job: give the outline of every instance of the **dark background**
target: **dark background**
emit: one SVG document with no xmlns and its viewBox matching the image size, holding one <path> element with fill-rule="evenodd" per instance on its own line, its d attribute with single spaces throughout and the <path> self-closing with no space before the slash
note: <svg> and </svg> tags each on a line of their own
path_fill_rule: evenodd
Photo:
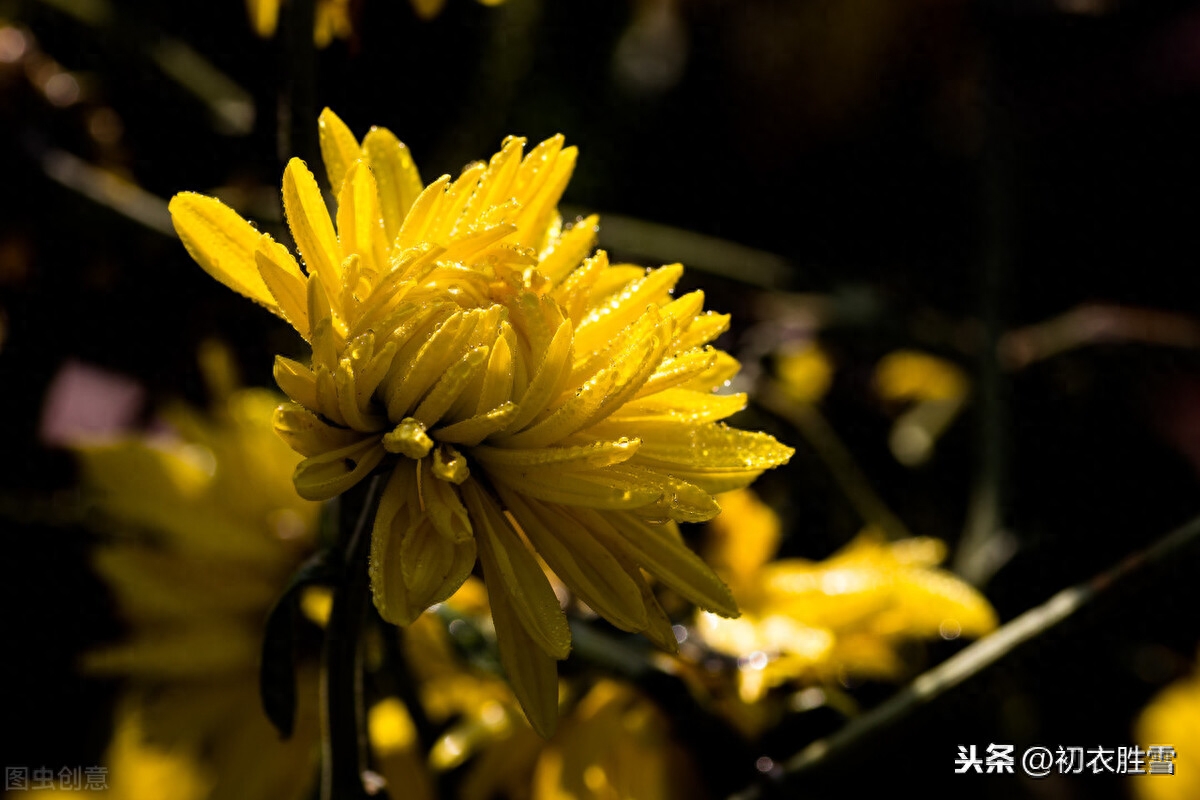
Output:
<svg viewBox="0 0 1200 800">
<path fill-rule="evenodd" d="M 895 0 L 681 0 L 666 4 L 667 23 L 645 23 L 655 3 L 510 1 L 497 10 L 453 0 L 435 21 L 418 22 L 405 2 L 362 1 L 357 37 L 317 53 L 312 102 L 288 148 L 314 161 L 315 112 L 329 104 L 360 137 L 371 124 L 386 125 L 411 147 L 426 181 L 493 152 L 508 132 L 539 139 L 561 131 L 582 153 L 565 202 L 591 212 L 612 212 L 719 237 L 776 254 L 792 267 L 773 290 L 828 296 L 840 311 L 818 335 L 839 369 L 823 409 L 879 492 L 915 532 L 957 542 L 982 463 L 1000 464 L 1002 520 L 1019 547 L 983 589 L 1005 621 L 1147 545 L 1200 510 L 1200 353 L 1126 338 L 1076 349 L 999 377 L 951 428 L 930 465 L 909 470 L 894 461 L 885 442 L 894 413 L 869 392 L 871 368 L 889 350 L 911 346 L 944 355 L 976 375 L 987 332 L 1020 329 L 1089 302 L 1194 316 L 1200 311 L 1200 6 L 1188 2 Z M 19 25 L 83 87 L 78 102 L 56 107 L 23 64 L 0 64 L 0 421 L 5 662 L 5 765 L 100 764 L 115 684 L 81 678 L 73 670 L 78 653 L 120 634 L 102 586 L 87 571 L 87 527 L 71 517 L 75 473 L 70 455 L 39 443 L 38 424 L 46 387 L 71 358 L 136 379 L 147 389 L 146 413 L 170 398 L 205 401 L 194 354 L 200 341 L 217 336 L 233 346 L 247 383 L 269 385 L 272 354 L 301 350 L 293 333 L 198 270 L 175 239 L 137 223 L 48 177 L 47 158 L 60 150 L 124 175 L 161 199 L 181 190 L 217 191 L 267 228 L 279 225 L 280 129 L 294 130 L 280 110 L 304 110 L 285 28 L 270 42 L 252 36 L 241 3 L 116 3 L 108 20 L 86 22 L 47 2 L 0 2 L 0 16 Z M 1123 778 L 1054 779 L 951 775 L 956 744 L 1133 745 L 1131 721 L 1157 689 L 1192 669 L 1196 650 L 1199 548 L 1193 547 L 1115 587 L 1091 607 L 791 791 L 814 797 L 863 794 L 879 778 L 981 797 L 1125 797 Z M 761 481 L 788 521 L 787 555 L 821 558 L 852 537 L 859 523 L 816 459 L 784 423 L 761 411 L 753 418 L 800 448 L 791 465 Z M 249 92 L 257 114 L 244 135 L 221 133 L 206 105 L 156 66 L 155 47 L 180 39 Z M 839 721 L 816 711 L 731 756 L 718 739 L 696 741 L 716 796 L 749 780 L 759 753 L 781 760 Z M 708 291 L 708 307 L 738 314 L 725 348 L 738 352 L 752 324 L 763 322 L 762 290 L 691 269 L 687 281 Z M 121 121 L 116 140 L 88 134 L 100 108 Z M 858 687 L 865 707 L 887 697 L 891 687 Z M 927 653 L 929 665 L 962 647 L 946 642 Z M 1000 428 L 987 441 L 985 415 Z"/>
</svg>

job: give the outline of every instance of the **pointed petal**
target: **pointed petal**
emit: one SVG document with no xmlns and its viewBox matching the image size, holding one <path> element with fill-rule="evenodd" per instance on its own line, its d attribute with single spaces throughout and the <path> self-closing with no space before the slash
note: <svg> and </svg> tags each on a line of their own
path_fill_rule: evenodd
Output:
<svg viewBox="0 0 1200 800">
<path fill-rule="evenodd" d="M 640 440 L 623 438 L 615 441 L 604 441 L 568 447 L 522 448 L 504 448 L 481 445 L 472 449 L 471 455 L 490 470 L 517 471 L 527 476 L 538 470 L 551 474 L 561 471 L 591 471 L 625 462 L 635 454 L 640 444 Z"/>
<path fill-rule="evenodd" d="M 514 403 L 506 402 L 499 407 L 444 427 L 436 431 L 438 441 L 464 445 L 469 447 L 477 445 L 492 433 L 507 427 L 509 419 L 515 415 L 517 409 Z"/>
<path fill-rule="evenodd" d="M 289 227 L 310 276 L 315 273 L 321 282 L 328 300 L 333 303 L 340 294 L 340 251 L 332 220 L 327 207 L 314 177 L 302 160 L 292 157 L 285 170 L 283 184 L 283 196 L 285 213 Z"/>
<path fill-rule="evenodd" d="M 364 161 L 354 161 L 348 167 L 338 197 L 337 227 L 343 259 L 355 253 L 360 257 L 363 270 L 376 275 L 386 266 L 391 242 L 387 240 L 380 212 L 378 193 L 375 179 Z"/>
<path fill-rule="evenodd" d="M 409 616 L 414 619 L 427 608 L 450 597 L 468 577 L 476 561 L 476 540 L 471 537 L 455 542 L 437 532 L 431 519 L 423 517 L 413 525 L 403 539 L 400 551 L 401 578 L 404 582 Z"/>
<path fill-rule="evenodd" d="M 595 533 L 612 549 L 620 548 L 661 581 L 687 599 L 700 607 L 726 617 L 737 617 L 740 612 L 728 587 L 699 557 L 673 535 L 667 526 L 650 524 L 632 514 L 626 513 L 601 514 L 587 509 L 572 509 L 572 514 L 587 522 L 589 530 Z"/>
<path fill-rule="evenodd" d="M 381 461 L 385 452 L 377 437 L 370 437 L 354 444 L 307 458 L 296 467 L 294 478 L 297 493 L 306 500 L 325 500 L 345 491 L 367 476 Z"/>
<path fill-rule="evenodd" d="M 356 431 L 328 425 L 307 409 L 295 403 L 284 403 L 277 408 L 274 415 L 274 427 L 276 432 L 293 450 L 307 457 L 348 447 L 362 441 L 362 434 Z"/>
<path fill-rule="evenodd" d="M 375 127 L 369 131 L 362 144 L 362 150 L 374 174 L 378 189 L 381 209 L 388 244 L 395 242 L 407 214 L 422 190 L 423 184 L 408 148 L 386 129 Z"/>
<path fill-rule="evenodd" d="M 316 386 L 316 377 L 312 370 L 293 360 L 280 356 L 276 356 L 274 367 L 274 377 L 279 388 L 293 401 L 303 406 L 314 410 L 318 408 L 318 402 Z"/>
<path fill-rule="evenodd" d="M 482 558 L 485 581 L 502 664 L 509 682 L 531 726 L 542 738 L 549 738 L 556 728 L 558 712 L 557 662 L 539 647 L 520 622 L 508 598 L 496 565 L 486 558 Z"/>
<path fill-rule="evenodd" d="M 264 234 L 260 238 L 254 254 L 256 267 L 262 280 L 277 304 L 280 316 L 290 323 L 306 341 L 310 338 L 309 323 L 307 309 L 307 279 L 301 272 L 293 256 L 281 245 L 277 243 L 268 235 Z"/>
<path fill-rule="evenodd" d="M 540 473 L 533 480 L 515 470 L 502 469 L 488 472 L 493 481 L 505 483 L 512 489 L 529 497 L 557 504 L 605 510 L 623 510 L 639 508 L 655 502 L 661 497 L 662 491 L 653 487 L 635 486 L 623 481 L 618 486 L 596 475 L 602 471 L 579 473 L 564 472 L 550 475 Z"/>
<path fill-rule="evenodd" d="M 528 549 L 496 506 L 494 501 L 473 479 L 463 484 L 462 493 L 473 520 L 481 558 L 487 570 L 500 580 L 488 584 L 493 588 L 502 586 L 522 624 L 539 647 L 549 656 L 562 660 L 569 654 L 571 637 L 565 616 L 544 573 Z"/>
<path fill-rule="evenodd" d="M 432 428 L 438 422 L 478 372 L 484 368 L 488 353 L 488 347 L 477 347 L 467 352 L 444 373 L 422 401 L 413 414 L 414 418 Z"/>
<path fill-rule="evenodd" d="M 501 498 L 537 551 L 558 577 L 590 607 L 618 627 L 628 631 L 640 631 L 647 626 L 646 611 L 639 588 L 629 577 L 613 555 L 582 526 L 558 507 L 534 501 L 526 502 L 521 496 L 501 485 L 497 486 Z"/>
<path fill-rule="evenodd" d="M 580 265 L 592 250 L 597 239 L 599 216 L 591 215 L 577 223 L 560 236 L 549 253 L 543 254 L 538 270 L 549 279 L 553 285 L 557 286 Z"/>
<path fill-rule="evenodd" d="M 175 228 L 190 256 L 209 274 L 230 288 L 279 314 L 279 307 L 258 272 L 253 255 L 262 234 L 233 210 L 216 199 L 189 192 L 174 195 L 168 207 Z"/>
<path fill-rule="evenodd" d="M 518 406 L 518 411 L 510 425 L 510 430 L 519 431 L 545 409 L 557 393 L 570 363 L 572 340 L 572 323 L 568 320 L 564 320 L 557 329 L 528 387 L 521 397 Z"/>
<path fill-rule="evenodd" d="M 360 151 L 358 142 L 351 131 L 339 117 L 327 107 L 320 114 L 318 121 L 320 149 L 330 185 L 335 196 L 340 194 L 344 177 L 349 166 L 359 157 Z"/>
</svg>

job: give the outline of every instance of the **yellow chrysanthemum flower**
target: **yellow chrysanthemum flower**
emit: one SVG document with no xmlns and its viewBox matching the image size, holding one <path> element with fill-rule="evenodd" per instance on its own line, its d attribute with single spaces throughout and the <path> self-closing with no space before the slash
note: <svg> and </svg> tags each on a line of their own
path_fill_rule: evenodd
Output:
<svg viewBox="0 0 1200 800">
<path fill-rule="evenodd" d="M 338 207 L 335 226 L 313 175 L 299 158 L 288 163 L 283 180 L 284 208 L 306 272 L 288 250 L 213 198 L 182 192 L 169 204 L 175 226 L 188 251 L 208 273 L 287 320 L 313 346 L 311 365 L 278 357 L 275 378 L 292 401 L 277 410 L 276 429 L 305 458 L 294 475 L 298 492 L 311 500 L 342 493 L 385 464 L 391 474 L 375 519 L 370 568 L 375 604 L 385 619 L 403 625 L 454 592 L 481 559 L 504 666 L 532 723 L 544 734 L 553 728 L 557 701 L 554 661 L 566 657 L 571 643 L 565 616 L 529 545 L 583 601 L 624 630 L 645 631 L 664 645 L 674 642 L 668 619 L 649 590 L 642 568 L 700 607 L 728 616 L 738 613 L 727 587 L 684 543 L 674 522 L 708 520 L 720 511 L 711 493 L 744 487 L 765 469 L 784 463 L 793 452 L 767 435 L 728 428 L 718 421 L 745 407 L 746 396 L 712 393 L 739 369 L 736 360 L 706 345 L 728 326 L 728 316 L 702 312 L 703 293 L 670 296 L 683 268 L 610 265 L 603 250 L 593 255 L 595 216 L 564 230 L 556 206 L 572 172 L 577 152 L 556 135 L 523 154 L 525 140 L 510 137 L 488 163 L 470 164 L 456 181 L 446 175 L 424 188 L 407 149 L 389 131 L 374 127 L 361 142 L 327 109 L 320 121 L 322 154 Z"/>
<path fill-rule="evenodd" d="M 726 510 L 711 524 L 713 543 L 709 556 L 729 583 L 744 615 L 737 619 L 721 619 L 709 613 L 698 614 L 697 629 L 708 646 L 739 659 L 739 688 L 743 701 L 754 702 L 768 689 L 793 680 L 828 682 L 844 677 L 895 678 L 904 668 L 895 649 L 904 640 L 983 635 L 996 628 L 996 616 L 988 601 L 971 586 L 934 566 L 946 556 L 944 544 L 933 538 L 911 538 L 889 543 L 876 531 L 867 530 L 839 552 L 819 563 L 796 559 L 769 560 L 778 546 L 779 524 L 773 513 L 747 490 L 721 498 Z"/>
<path fill-rule="evenodd" d="M 136 699 L 128 698 L 117 708 L 114 734 L 106 752 L 104 772 L 89 780 L 77 781 L 73 775 L 70 785 L 60 779 L 58 788 L 38 791 L 37 796 L 44 799 L 71 800 L 85 790 L 89 796 L 113 800 L 142 800 L 149 797 L 158 800 L 204 800 L 211 795 L 213 780 L 203 766 L 199 754 L 188 746 L 173 745 L 148 740 Z M 14 791 L 5 796 L 17 797 L 18 793 Z"/>
<path fill-rule="evenodd" d="M 593 686 L 564 723 L 563 730 L 545 745 L 538 757 L 533 773 L 532 800 L 663 800 L 698 796 L 694 769 L 688 762 L 686 752 L 670 738 L 670 723 L 657 707 L 627 684 L 605 679 Z"/>
<path fill-rule="evenodd" d="M 199 795 L 227 798 L 302 798 L 309 793 L 315 774 L 318 731 L 316 670 L 310 666 L 299 670 L 300 695 L 293 737 L 283 741 L 264 714 L 259 698 L 259 659 L 265 616 L 300 562 L 315 549 L 317 505 L 296 496 L 289 477 L 298 459 L 275 435 L 270 424 L 279 396 L 262 390 L 234 391 L 217 404 L 214 418 L 181 407 L 166 415 L 177 436 L 133 436 L 76 446 L 83 465 L 84 488 L 115 536 L 95 551 L 94 567 L 107 583 L 130 630 L 125 641 L 86 655 L 88 671 L 129 678 L 132 687 L 109 759 L 115 788 L 151 779 L 185 756 L 190 753 L 210 790 Z M 173 755 L 156 760 L 152 749 L 138 748 L 128 741 L 133 723 Z M 179 784 L 173 797 L 194 797 L 193 783 Z"/>
<path fill-rule="evenodd" d="M 314 42 L 318 48 L 326 47 L 335 39 L 348 39 L 353 31 L 353 27 L 350 15 L 350 0 L 317 0 L 314 11 Z M 273 36 L 277 28 L 280 10 L 283 0 L 246 0 L 247 10 L 253 29 L 258 36 L 265 38 Z M 446 0 L 410 0 L 413 10 L 419 18 L 426 20 L 436 17 L 445 5 Z M 482 5 L 493 6 L 501 4 L 504 0 L 478 0 Z"/>
<path fill-rule="evenodd" d="M 1148 774 L 1131 776 L 1130 781 L 1136 800 L 1183 800 L 1200 796 L 1200 755 L 1200 687 L 1200 673 L 1194 673 L 1169 685 L 1156 695 L 1139 715 L 1134 727 L 1135 743 L 1145 751 L 1154 746 L 1169 746 L 1174 748 L 1174 757 L 1168 760 L 1177 764 L 1170 774 L 1150 774 L 1151 766 L 1144 762 L 1141 767 Z M 1154 771 L 1171 769 L 1167 760 L 1161 759 Z"/>
</svg>

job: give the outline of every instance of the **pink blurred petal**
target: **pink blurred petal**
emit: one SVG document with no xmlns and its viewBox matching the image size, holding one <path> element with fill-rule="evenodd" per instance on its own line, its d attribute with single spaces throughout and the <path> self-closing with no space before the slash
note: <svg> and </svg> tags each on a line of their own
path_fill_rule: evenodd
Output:
<svg viewBox="0 0 1200 800">
<path fill-rule="evenodd" d="M 44 443 L 52 445 L 72 445 L 88 439 L 107 438 L 129 431 L 138 417 L 144 401 L 144 392 L 141 386 L 133 379 L 76 361 L 67 361 L 50 383 L 44 403 L 39 434 Z"/>
</svg>

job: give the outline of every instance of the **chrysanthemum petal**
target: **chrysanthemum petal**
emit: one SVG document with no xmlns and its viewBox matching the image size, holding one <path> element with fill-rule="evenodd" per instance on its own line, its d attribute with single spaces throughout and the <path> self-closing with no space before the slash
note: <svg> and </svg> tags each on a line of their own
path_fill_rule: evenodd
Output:
<svg viewBox="0 0 1200 800">
<path fill-rule="evenodd" d="M 205 271 L 222 283 L 241 294 L 263 305 L 274 313 L 280 314 L 278 305 L 260 276 L 255 262 L 254 253 L 262 234 L 233 210 L 216 199 L 189 192 L 175 194 L 170 202 L 169 209 L 175 229 L 188 252 Z"/>
<path fill-rule="evenodd" d="M 732 356 L 722 350 L 713 350 L 715 357 L 708 367 L 673 384 L 682 388 L 700 391 L 712 391 L 727 385 L 730 380 L 740 371 L 740 363 Z M 652 384 L 653 378 L 647 384 Z"/>
<path fill-rule="evenodd" d="M 512 397 L 514 374 L 513 356 L 509 342 L 511 332 L 511 328 L 506 321 L 501 323 L 499 333 L 490 353 L 483 382 L 480 388 L 478 400 L 475 407 L 475 414 L 488 412 L 510 401 Z"/>
<path fill-rule="evenodd" d="M 533 198 L 545 183 L 562 150 L 565 139 L 559 134 L 545 140 L 534 146 L 521 162 L 510 192 L 523 206 Z"/>
<path fill-rule="evenodd" d="M 489 352 L 487 346 L 472 348 L 456 362 L 444 373 L 422 401 L 413 414 L 413 417 L 431 427 L 435 424 L 457 399 L 459 395 L 478 372 L 484 368 Z"/>
<path fill-rule="evenodd" d="M 389 245 L 395 241 L 406 216 L 423 187 L 418 171 L 407 147 L 385 128 L 373 127 L 364 138 L 361 148 L 373 172 L 377 185 L 386 238 Z"/>
<path fill-rule="evenodd" d="M 608 480 L 598 471 L 577 473 L 557 472 L 550 474 L 539 472 L 534 479 L 517 470 L 499 470 L 489 473 L 493 480 L 507 484 L 512 489 L 530 497 L 554 503 L 606 510 L 634 509 L 656 502 L 662 495 L 662 491 L 654 487 L 632 485 L 623 480 L 618 483 Z"/>
<path fill-rule="evenodd" d="M 562 148 L 550 168 L 541 172 L 546 175 L 544 183 L 540 181 L 541 175 L 531 181 L 530 186 L 540 184 L 535 193 L 531 192 L 525 196 L 529 198 L 517 217 L 518 231 L 517 240 L 521 245 L 538 249 L 543 246 L 548 224 L 555 213 L 557 205 L 569 181 L 574 169 L 577 156 L 577 147 Z M 520 188 L 517 188 L 517 196 L 522 197 Z M 518 172 L 518 182 L 522 178 Z"/>
<path fill-rule="evenodd" d="M 551 297 L 562 306 L 567 316 L 574 324 L 578 324 L 583 318 L 588 309 L 590 289 L 598 278 L 608 267 L 607 253 L 601 250 L 586 259 L 552 290 Z"/>
<path fill-rule="evenodd" d="M 542 255 L 538 270 L 555 285 L 559 285 L 574 270 L 582 263 L 595 244 L 598 231 L 599 216 L 591 215 L 578 222 L 562 234 L 549 252 Z"/>
<path fill-rule="evenodd" d="M 457 490 L 448 482 L 437 477 L 428 464 L 422 462 L 422 468 L 425 472 L 421 487 L 425 509 L 433 525 L 436 532 L 452 543 L 461 544 L 472 538 L 473 528 L 470 517 L 460 498 Z"/>
<path fill-rule="evenodd" d="M 293 401 L 310 409 L 318 409 L 318 402 L 315 375 L 312 370 L 293 360 L 282 356 L 276 356 L 274 367 L 274 377 L 279 388 Z"/>
<path fill-rule="evenodd" d="M 388 341 L 377 352 L 372 355 L 367 363 L 356 370 L 356 398 L 360 407 L 365 407 L 386 375 L 398 348 L 395 341 Z"/>
<path fill-rule="evenodd" d="M 317 365 L 315 368 L 317 403 L 314 410 L 338 425 L 346 426 L 346 420 L 342 415 L 334 372 L 323 365 Z"/>
<path fill-rule="evenodd" d="M 718 421 L 744 409 L 747 402 L 747 394 L 720 395 L 683 389 L 668 389 L 626 403 L 614 412 L 608 419 L 613 426 L 633 422 L 674 421 L 691 424 Z"/>
<path fill-rule="evenodd" d="M 351 164 L 359 157 L 360 151 L 359 143 L 348 127 L 331 109 L 325 107 L 318 119 L 319 144 L 329 183 L 335 196 L 340 195 L 344 177 Z"/>
<path fill-rule="evenodd" d="M 472 515 L 481 558 L 487 571 L 503 586 L 516 614 L 536 644 L 549 656 L 562 660 L 569 654 L 571 637 L 565 616 L 542 569 L 488 494 L 472 480 L 462 486 L 463 498 Z"/>
<path fill-rule="evenodd" d="M 535 642 L 518 619 L 506 593 L 496 565 L 488 558 L 481 558 L 501 661 L 507 678 L 526 716 L 534 730 L 544 738 L 549 738 L 556 728 L 558 707 L 557 661 L 545 653 Z"/>
<path fill-rule="evenodd" d="M 419 519 L 404 536 L 400 550 L 401 575 L 405 583 L 409 614 L 413 619 L 429 606 L 447 599 L 459 588 L 469 575 L 475 563 L 477 552 L 476 540 L 472 537 L 455 541 L 437 532 L 432 519 L 426 518 Z"/>
<path fill-rule="evenodd" d="M 645 267 L 629 264 L 612 264 L 597 276 L 590 286 L 588 293 L 589 302 L 595 306 L 603 305 L 604 301 L 620 291 L 631 288 L 634 283 L 646 277 L 648 271 Z"/>
<path fill-rule="evenodd" d="M 673 535 L 666 525 L 651 524 L 630 513 L 616 513 L 603 515 L 588 509 L 573 509 L 572 514 L 581 520 L 611 548 L 620 548 L 658 579 L 688 600 L 705 609 L 726 617 L 736 617 L 740 614 L 729 588 L 699 557 Z"/>
<path fill-rule="evenodd" d="M 382 461 L 385 451 L 376 436 L 354 444 L 307 458 L 297 466 L 294 476 L 294 481 L 298 494 L 307 500 L 325 500 L 345 491 L 369 474 Z"/>
<path fill-rule="evenodd" d="M 357 399 L 359 395 L 356 386 L 356 372 L 350 358 L 342 358 L 334 375 L 338 401 L 338 407 L 342 418 L 347 426 L 353 429 L 366 432 L 379 431 L 385 429 L 385 421 L 381 416 L 365 413 Z"/>
<path fill-rule="evenodd" d="M 572 338 L 572 326 L 569 320 L 564 319 L 545 350 L 544 355 L 529 385 L 520 398 L 518 411 L 509 424 L 510 430 L 519 431 L 544 410 L 552 398 L 556 395 L 570 362 Z"/>
<path fill-rule="evenodd" d="M 672 621 L 662 607 L 642 570 L 630 556 L 619 547 L 612 549 L 606 547 L 637 589 L 646 613 L 646 625 L 640 632 L 659 648 L 671 653 L 678 653 L 678 641 L 675 636 Z M 563 510 L 576 521 L 577 527 L 584 528 L 586 523 L 574 516 L 569 508 Z"/>
<path fill-rule="evenodd" d="M 706 345 L 728 330 L 730 323 L 730 315 L 717 313 L 710 311 L 694 317 L 687 327 L 678 334 L 672 346 L 677 351 L 681 352 Z"/>
<path fill-rule="evenodd" d="M 684 352 L 664 359 L 657 369 L 637 392 L 636 397 L 644 397 L 674 387 L 680 387 L 703 391 L 709 391 L 723 384 L 725 380 L 736 374 L 741 366 L 737 361 L 723 352 L 709 347 Z"/>
<path fill-rule="evenodd" d="M 464 168 L 458 179 L 454 180 L 448 188 L 436 216 L 425 229 L 422 234 L 423 238 L 440 243 L 447 241 L 456 231 L 466 233 L 458 228 L 467 205 L 476 192 L 481 178 L 486 171 L 486 166 L 478 161 Z"/>
<path fill-rule="evenodd" d="M 728 490 L 709 488 L 708 480 L 745 476 L 748 480 L 765 470 L 786 463 L 794 452 L 792 448 L 783 445 L 768 434 L 731 428 L 720 423 L 676 428 L 670 433 L 670 427 L 656 423 L 634 423 L 623 429 L 645 438 L 635 460 L 640 465 L 667 471 L 713 492 Z M 595 428 L 603 434 L 604 425 Z"/>
<path fill-rule="evenodd" d="M 443 257 L 446 261 L 457 262 L 468 262 L 496 243 L 501 241 L 513 233 L 517 229 L 510 223 L 505 223 L 481 228 L 463 236 L 457 237 L 448 245 Z"/>
<path fill-rule="evenodd" d="M 375 605 L 385 620 L 402 625 L 410 624 L 430 605 L 444 600 L 456 591 L 470 573 L 476 558 L 476 543 L 471 537 L 456 541 L 437 532 L 433 523 L 422 511 L 414 465 L 410 462 L 394 470 L 381 497 L 373 528 L 369 571 Z"/>
<path fill-rule="evenodd" d="M 647 305 L 654 302 L 677 283 L 683 272 L 681 265 L 673 264 L 654 270 L 604 305 L 592 309 L 581 321 L 576 332 L 576 348 L 578 353 L 590 353 L 612 338 L 642 315 Z"/>
<path fill-rule="evenodd" d="M 279 436 L 295 451 L 307 457 L 315 456 L 329 451 L 341 449 L 362 441 L 363 437 L 361 432 L 329 425 L 321 420 L 307 408 L 297 403 L 284 403 L 277 408 L 274 417 L 274 427 Z"/>
<path fill-rule="evenodd" d="M 601 544 L 582 526 L 558 507 L 536 502 L 527 503 L 520 495 L 499 484 L 498 489 L 501 498 L 539 554 L 562 580 L 590 607 L 618 627 L 631 632 L 641 631 L 647 624 L 647 617 L 640 590 L 609 550 Z"/>
<path fill-rule="evenodd" d="M 461 349 L 472 333 L 481 312 L 472 310 L 456 313 L 438 327 L 415 355 L 410 363 L 403 368 L 404 380 L 392 383 L 387 398 L 387 409 L 389 417 L 394 419 L 409 415 L 409 411 L 419 398 L 427 392 L 435 382 L 461 355 Z"/>
<path fill-rule="evenodd" d="M 285 214 L 295 242 L 310 276 L 315 273 L 322 285 L 329 303 L 335 303 L 340 293 L 340 248 L 329 212 L 314 177 L 302 160 L 292 157 L 286 168 L 283 181 L 283 195 Z"/>
<path fill-rule="evenodd" d="M 520 166 L 525 138 L 509 136 L 505 139 L 499 151 L 491 157 L 487 165 L 486 171 L 480 180 L 478 188 L 470 199 L 464 212 L 463 222 L 470 228 L 478 225 L 483 215 L 493 207 L 510 199 L 512 185 Z"/>
<path fill-rule="evenodd" d="M 650 337 L 648 342 L 630 345 L 608 365 L 586 382 L 571 396 L 552 412 L 523 431 L 500 441 L 503 446 L 520 447 L 541 447 L 560 440 L 604 417 L 610 409 L 617 407 L 643 383 L 661 358 L 663 341 L 661 337 Z"/>
<path fill-rule="evenodd" d="M 474 446 L 496 431 L 504 429 L 517 411 L 516 405 L 510 402 L 505 402 L 496 408 L 460 421 L 437 430 L 437 437 L 439 441 L 468 446 Z"/>
<path fill-rule="evenodd" d="M 651 487 L 659 492 L 653 507 L 638 511 L 641 515 L 660 519 L 664 517 L 677 521 L 690 522 L 702 522 L 713 518 L 720 512 L 719 506 L 707 490 L 677 475 L 655 468 L 649 468 L 630 461 L 597 474 L 616 487 L 631 486 Z"/>
<path fill-rule="evenodd" d="M 256 267 L 263 282 L 276 302 L 281 316 L 294 327 L 306 341 L 310 338 L 307 302 L 307 279 L 301 272 L 293 256 L 281 245 L 275 242 L 269 235 L 263 234 L 260 238 L 254 254 Z"/>
<path fill-rule="evenodd" d="M 369 274 L 376 274 L 387 265 L 390 247 L 382 234 L 383 228 L 376 182 L 365 161 L 355 160 L 348 166 L 338 198 L 337 227 L 342 257 L 359 256 L 362 268 Z M 355 286 L 351 284 L 349 288 L 353 290 Z"/>
<path fill-rule="evenodd" d="M 443 175 L 424 189 L 415 200 L 404 219 L 396 240 L 396 246 L 403 250 L 420 243 L 425 230 L 438 215 L 438 209 L 446 194 L 446 190 L 450 183 L 450 176 Z"/>
<path fill-rule="evenodd" d="M 594 470 L 625 462 L 634 455 L 641 443 L 636 439 L 623 438 L 615 441 L 595 442 L 584 445 L 565 447 L 521 448 L 505 448 L 482 445 L 472 449 L 472 456 L 491 470 L 515 470 L 529 477 L 541 470 L 552 472 Z"/>
</svg>

